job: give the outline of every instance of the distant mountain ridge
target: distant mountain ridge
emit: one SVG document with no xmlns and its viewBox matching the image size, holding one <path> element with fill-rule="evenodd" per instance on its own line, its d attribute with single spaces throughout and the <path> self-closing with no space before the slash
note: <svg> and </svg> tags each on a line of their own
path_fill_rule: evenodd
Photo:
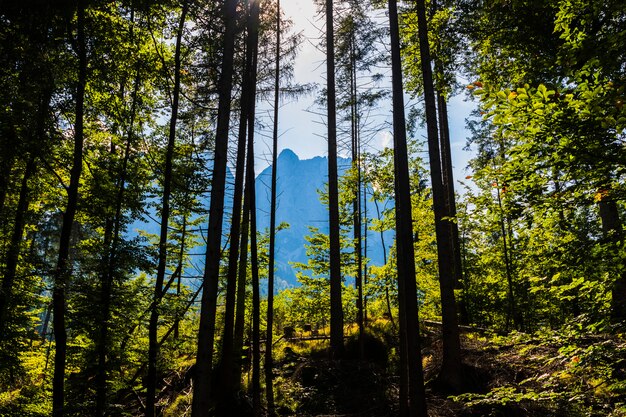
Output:
<svg viewBox="0 0 626 417">
<path fill-rule="evenodd" d="M 276 241 L 276 282 L 275 286 L 277 290 L 298 285 L 295 272 L 289 262 L 307 263 L 305 236 L 309 234 L 309 226 L 317 227 L 322 233 L 328 233 L 328 212 L 325 206 L 321 203 L 318 191 L 323 189 L 328 180 L 328 158 L 320 156 L 309 159 L 300 159 L 291 149 L 285 149 L 280 154 L 277 161 L 278 166 L 277 185 L 277 223 L 286 222 L 291 227 L 278 233 Z M 256 178 L 257 230 L 263 232 L 269 229 L 270 212 L 271 165 L 260 173 Z M 156 197 L 149 202 L 145 219 L 136 221 L 129 227 L 129 237 L 135 236 L 141 230 L 155 235 L 159 233 L 158 215 L 156 207 L 160 202 Z M 226 176 L 225 214 L 223 227 L 224 243 L 228 242 L 226 236 L 230 230 L 230 220 L 232 209 L 232 199 L 234 191 L 234 177 L 229 169 Z M 383 253 L 379 232 L 368 231 L 367 240 L 368 244 L 367 255 L 372 264 L 379 265 L 383 264 Z M 204 270 L 204 255 L 206 248 L 202 245 L 192 249 L 192 262 L 198 272 Z M 351 159 L 338 158 L 338 171 L 341 177 L 350 166 Z M 368 202 L 367 209 L 369 217 L 375 217 L 376 210 L 373 202 Z M 391 246 L 393 238 L 393 232 L 385 232 L 385 245 Z M 210 195 L 203 195 L 201 204 L 208 210 L 210 199 Z M 198 282 L 194 281 L 190 285 L 196 286 Z"/>
<path fill-rule="evenodd" d="M 277 223 L 286 222 L 291 228 L 278 232 L 276 242 L 276 272 L 277 288 L 298 285 L 295 273 L 289 262 L 307 262 L 305 243 L 305 236 L 309 234 L 309 226 L 317 227 L 321 232 L 328 233 L 328 211 L 320 200 L 318 191 L 323 189 L 328 180 L 328 158 L 319 156 L 309 159 L 300 159 L 291 149 L 284 149 L 279 155 L 277 161 Z M 269 228 L 271 169 L 271 165 L 261 172 L 256 178 L 257 212 L 257 225 L 259 232 Z M 372 263 L 379 265 L 383 263 L 383 253 L 379 234 L 368 230 L 368 257 Z M 350 167 L 351 159 L 338 158 L 338 170 L 340 177 Z M 368 201 L 367 208 L 369 215 L 375 213 L 374 203 Z M 392 233 L 385 236 L 385 243 L 388 247 L 392 242 Z"/>
</svg>

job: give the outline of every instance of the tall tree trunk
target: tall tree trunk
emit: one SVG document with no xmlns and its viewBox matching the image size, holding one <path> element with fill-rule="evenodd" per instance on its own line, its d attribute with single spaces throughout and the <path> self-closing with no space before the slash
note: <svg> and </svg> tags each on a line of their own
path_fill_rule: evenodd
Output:
<svg viewBox="0 0 626 417">
<path fill-rule="evenodd" d="M 109 330 L 114 277 L 117 266 L 117 255 L 122 218 L 122 211 L 131 150 L 133 142 L 135 118 L 139 85 L 139 75 L 137 74 L 134 83 L 134 88 L 132 92 L 130 116 L 122 165 L 119 174 L 119 181 L 115 203 L 115 214 L 112 221 L 107 221 L 105 233 L 105 247 L 109 251 L 105 257 L 105 272 L 101 278 L 100 294 L 101 312 L 99 326 L 99 339 L 96 343 L 98 361 L 96 375 L 96 416 L 103 416 L 107 415 L 107 362 L 109 338 Z M 121 97 L 125 96 L 122 91 Z M 114 152 L 114 146 L 111 151 Z"/>
<path fill-rule="evenodd" d="M 234 377 L 238 374 L 235 369 L 234 358 L 234 335 L 237 280 L 240 238 L 241 234 L 241 216 L 246 160 L 246 141 L 249 105 L 250 99 L 250 71 L 254 51 L 249 31 L 246 46 L 246 56 L 244 76 L 242 78 L 242 88 L 240 104 L 240 111 L 237 158 L 236 162 L 235 183 L 230 234 L 230 247 L 227 274 L 227 283 L 222 344 L 222 355 L 220 389 L 222 393 L 222 401 L 233 401 L 235 384 Z"/>
<path fill-rule="evenodd" d="M 385 297 L 388 315 L 393 327 L 396 328 L 396 324 L 394 320 L 391 305 L 390 295 L 389 290 L 389 286 L 385 282 Z M 384 233 L 382 226 L 381 227 L 380 232 L 381 245 L 383 252 L 383 264 L 386 265 L 387 263 L 387 249 L 385 244 Z M 376 209 L 378 222 L 382 222 L 382 214 L 377 200 L 374 198 L 374 202 Z"/>
<path fill-rule="evenodd" d="M 158 251 L 158 258 L 157 273 L 149 323 L 149 330 L 148 370 L 146 380 L 146 417 L 155 417 L 155 413 L 157 381 L 157 361 L 159 352 L 158 335 L 158 325 L 160 304 L 165 291 L 163 287 L 167 264 L 167 244 L 169 224 L 171 190 L 172 186 L 173 164 L 174 151 L 176 139 L 176 126 L 178 118 L 181 77 L 181 58 L 182 38 L 188 7 L 188 2 L 184 0 L 179 21 L 174 58 L 174 82 L 172 94 L 171 116 L 169 126 L 168 140 L 165 159 L 165 165 L 163 181 L 163 192 L 161 212 L 160 235 Z"/>
<path fill-rule="evenodd" d="M 442 179 L 442 172 L 437 125 L 436 103 L 432 73 L 425 4 L 425 0 L 419 0 L 416 9 L 418 21 L 420 54 L 424 89 L 430 170 L 431 175 L 437 244 L 442 313 L 443 362 L 438 379 L 445 386 L 455 391 L 461 390 L 462 383 L 461 370 L 461 353 L 459 331 L 454 292 L 455 280 L 453 267 L 454 257 L 449 229 L 444 219 L 447 215 L 445 190 Z"/>
<path fill-rule="evenodd" d="M 6 216 L 3 216 L 3 212 L 5 207 L 6 198 L 8 190 L 9 184 L 9 180 L 11 171 L 14 164 L 14 159 L 12 155 L 3 155 L 2 159 L 0 162 L 0 232 L 2 231 L 2 227 L 5 223 Z M 6 151 L 2 150 L 3 154 Z"/>
<path fill-rule="evenodd" d="M 275 409 L 273 385 L 273 360 L 272 356 L 273 338 L 273 316 L 275 261 L 276 207 L 277 205 L 277 166 L 278 144 L 279 93 L 280 83 L 281 21 L 281 13 L 280 0 L 277 0 L 276 23 L 276 36 L 274 94 L 273 135 L 272 133 L 272 161 L 271 184 L 270 211 L 269 248 L 268 273 L 268 285 L 266 329 L 265 361 L 264 363 L 268 416 L 273 417 L 275 414 Z"/>
<path fill-rule="evenodd" d="M 234 51 L 237 17 L 238 0 L 225 0 L 223 7 L 225 30 L 223 45 L 223 56 L 218 89 L 219 98 L 217 124 L 215 143 L 215 152 L 209 214 L 209 222 L 204 277 L 204 290 L 202 295 L 196 366 L 194 378 L 194 393 L 192 403 L 192 417 L 208 417 L 210 411 L 211 383 L 215 330 L 215 319 L 217 307 L 217 295 L 221 254 L 221 247 L 225 191 L 228 139 L 230 122 Z"/>
<path fill-rule="evenodd" d="M 249 109 L 247 114 L 248 120 L 248 133 L 247 188 L 249 193 L 250 219 L 250 233 L 252 284 L 252 387 L 253 413 L 255 417 L 261 415 L 260 357 L 260 306 L 258 249 L 257 236 L 256 203 L 254 138 L 257 72 L 258 52 L 259 22 L 260 4 L 262 0 L 251 0 L 248 21 L 248 28 L 250 41 L 249 45 L 252 49 L 252 64 L 248 75 L 250 80 L 250 99 L 248 103 Z"/>
<path fill-rule="evenodd" d="M 247 188 L 250 194 L 250 247 L 252 286 L 252 385 L 253 413 L 255 417 L 260 416 L 261 412 L 260 393 L 261 393 L 260 380 L 260 306 L 259 283 L 259 271 L 256 229 L 256 199 L 254 177 L 254 147 L 253 143 L 254 115 L 253 111 L 249 116 L 248 153 L 248 173 L 247 178 L 248 186 Z"/>
<path fill-rule="evenodd" d="M 358 92 L 356 66 L 356 59 L 354 41 L 354 33 L 352 33 L 350 41 L 350 77 L 351 109 L 352 165 L 356 173 L 356 192 L 353 201 L 353 230 L 357 268 L 355 285 L 357 289 L 357 321 L 359 332 L 358 340 L 360 357 L 364 358 L 364 342 L 363 338 L 364 332 L 363 278 L 363 261 L 361 231 L 361 175 L 360 152 L 358 102 Z"/>
<path fill-rule="evenodd" d="M 29 195 L 30 191 L 28 184 L 31 177 L 35 174 L 37 169 L 36 162 L 38 155 L 37 151 L 33 150 L 28 157 L 20 189 L 11 238 L 9 242 L 9 246 L 6 254 L 4 276 L 0 290 L 0 341 L 5 340 L 5 330 L 7 322 L 7 314 L 13 301 L 13 290 L 17 274 L 17 268 L 19 260 L 20 248 L 26 225 L 26 215 L 28 211 L 30 199 Z M 52 92 L 50 88 L 46 86 L 40 94 L 36 118 L 36 129 L 31 138 L 31 148 L 38 142 L 43 143 L 46 139 L 46 121 L 49 111 Z M 34 36 L 33 41 L 39 40 L 39 36 Z M 2 207 L 0 207 L 0 219 L 2 216 Z M 11 156 L 11 164 L 14 160 Z"/>
<path fill-rule="evenodd" d="M 453 271 L 455 282 L 455 287 L 461 286 L 463 273 L 462 268 L 460 244 L 458 223 L 456 220 L 457 213 L 455 197 L 453 168 L 452 164 L 451 147 L 451 143 L 448 118 L 447 101 L 443 94 L 439 93 L 437 96 L 438 106 L 439 130 L 442 170 L 442 178 L 446 199 L 447 217 L 449 217 L 448 223 L 452 253 L 453 253 Z"/>
<path fill-rule="evenodd" d="M 363 303 L 363 308 L 364 320 L 366 323 L 368 319 L 367 300 L 368 302 L 367 294 L 366 290 L 368 285 L 368 263 L 367 259 L 368 255 L 368 223 L 367 196 L 367 187 L 366 180 L 364 180 L 362 185 L 363 195 L 363 217 L 364 221 L 363 230 L 363 284 L 364 288 Z"/>
<path fill-rule="evenodd" d="M 616 202 L 608 197 L 604 197 L 599 203 L 599 209 L 603 232 L 606 239 L 621 244 L 623 237 L 623 228 Z M 615 274 L 617 275 L 611 289 L 611 320 L 615 323 L 623 322 L 626 318 L 626 272 L 621 270 Z"/>
<path fill-rule="evenodd" d="M 412 416 L 426 417 L 427 413 L 419 338 L 419 330 L 415 265 L 412 226 L 412 214 L 410 194 L 410 183 L 404 107 L 402 73 L 400 50 L 400 42 L 397 7 L 396 0 L 388 0 L 389 11 L 392 63 L 394 159 L 396 203 L 395 209 L 396 217 L 397 266 L 398 278 L 398 294 L 400 306 L 400 333 L 401 353 L 404 357 L 401 364 L 406 368 L 401 369 L 401 383 L 408 384 L 408 388 L 403 386 L 400 407 L 402 416 Z"/>
<path fill-rule="evenodd" d="M 506 225 L 506 221 L 500 192 L 501 192 L 500 184 L 496 182 L 497 188 L 496 188 L 498 208 L 499 208 L 500 219 L 499 220 L 502 237 L 503 250 L 505 265 L 505 270 L 507 282 L 507 293 L 508 305 L 506 323 L 507 331 L 512 319 L 516 328 L 519 329 L 519 324 L 517 320 L 517 311 L 515 294 L 513 286 L 513 275 L 510 251 L 509 243 L 507 237 L 508 235 Z"/>
<path fill-rule="evenodd" d="M 177 279 L 176 294 L 177 300 L 180 296 L 182 287 L 182 274 L 184 267 L 184 260 L 185 250 L 187 235 L 187 223 L 188 219 L 187 214 L 183 214 L 183 220 L 181 234 L 180 246 L 178 259 L 178 263 L 176 271 L 179 271 Z M 179 340 L 180 320 L 178 314 L 174 322 L 174 340 Z"/>
<path fill-rule="evenodd" d="M 254 88 L 256 75 L 253 70 L 258 32 L 255 28 L 258 24 L 258 2 L 254 2 L 248 11 L 247 26 L 246 58 L 241 97 L 241 106 L 235 184 L 235 191 L 231 224 L 230 247 L 227 277 L 227 284 L 225 314 L 222 342 L 222 354 L 220 392 L 218 400 L 220 413 L 230 414 L 234 413 L 234 377 L 239 374 L 235 371 L 234 359 L 234 332 L 237 274 L 237 262 L 239 254 L 242 196 L 244 177 L 243 179 L 246 151 L 246 134 L 249 127 L 251 112 L 253 109 L 250 103 L 254 101 Z"/>
<path fill-rule="evenodd" d="M 249 184 L 246 182 L 244 194 L 242 226 L 240 248 L 240 256 L 238 268 L 237 297 L 234 336 L 234 344 L 235 370 L 234 381 L 238 390 L 240 387 L 241 381 L 243 344 L 245 325 L 245 307 L 246 293 L 247 273 L 248 245 L 250 214 L 250 199 L 248 190 Z"/>
<path fill-rule="evenodd" d="M 6 340 L 7 314 L 13 302 L 13 289 L 17 273 L 20 250 L 26 224 L 26 215 L 28 211 L 29 203 L 29 188 L 28 183 L 35 171 L 36 166 L 35 161 L 35 157 L 32 153 L 28 159 L 23 176 L 13 226 L 13 230 L 7 252 L 5 264 L 5 271 L 0 290 L 0 341 Z"/>
<path fill-rule="evenodd" d="M 85 34 L 85 5 L 83 1 L 79 0 L 77 7 L 77 33 L 78 81 L 75 96 L 75 114 L 73 162 L 70 174 L 70 183 L 67 190 L 68 198 L 66 208 L 64 212 L 59 243 L 59 254 L 54 276 L 53 301 L 53 329 L 55 336 L 55 364 L 53 380 L 53 407 L 52 412 L 54 417 L 63 417 L 65 413 L 64 402 L 64 382 L 67 348 L 67 337 L 65 320 L 66 300 L 66 292 L 69 282 L 71 267 L 69 260 L 71 236 L 79 197 L 79 189 L 82 166 L 84 135 L 84 103 L 87 78 L 87 56 Z"/>
<path fill-rule="evenodd" d="M 340 233 L 338 198 L 337 138 L 336 117 L 335 59 L 334 44 L 333 0 L 326 0 L 326 17 L 327 83 L 328 164 L 329 180 L 328 190 L 329 206 L 330 268 L 330 335 L 331 355 L 337 359 L 343 355 L 343 327 L 342 292 Z"/>
</svg>

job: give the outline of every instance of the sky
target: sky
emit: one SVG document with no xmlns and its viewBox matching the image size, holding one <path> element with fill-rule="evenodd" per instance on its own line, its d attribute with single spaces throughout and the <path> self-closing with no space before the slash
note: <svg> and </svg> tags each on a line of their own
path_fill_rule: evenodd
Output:
<svg viewBox="0 0 626 417">
<path fill-rule="evenodd" d="M 279 118 L 279 151 L 286 148 L 293 150 L 301 159 L 309 159 L 314 157 L 327 155 L 327 142 L 325 138 L 326 128 L 324 124 L 325 117 L 318 115 L 326 110 L 314 104 L 316 92 L 311 95 L 281 103 Z M 304 37 L 295 64 L 294 83 L 316 83 L 320 85 L 325 83 L 325 58 L 323 52 L 319 50 L 319 40 L 325 25 L 324 17 L 317 14 L 313 0 L 281 0 L 281 7 L 285 15 L 294 21 L 294 32 L 302 31 Z M 465 128 L 465 120 L 474 107 L 473 103 L 465 101 L 461 95 L 451 98 L 448 106 L 451 135 L 451 143 L 455 180 L 464 179 L 468 173 L 465 168 L 472 154 L 464 149 L 468 133 Z M 261 155 L 257 161 L 257 174 L 268 165 L 272 139 L 265 137 L 257 147 Z M 370 142 L 371 150 L 381 149 L 392 144 L 390 127 L 379 131 Z M 378 112 L 390 123 L 392 114 L 390 103 L 384 102 Z M 417 132 L 425 141 L 425 131 Z M 457 186 L 457 192 L 463 191 Z"/>
</svg>

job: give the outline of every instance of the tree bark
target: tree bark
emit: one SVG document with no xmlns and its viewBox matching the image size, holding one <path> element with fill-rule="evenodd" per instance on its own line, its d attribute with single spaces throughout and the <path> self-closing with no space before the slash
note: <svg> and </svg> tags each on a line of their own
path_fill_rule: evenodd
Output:
<svg viewBox="0 0 626 417">
<path fill-rule="evenodd" d="M 393 112 L 394 144 L 394 158 L 396 205 L 395 207 L 396 217 L 397 266 L 398 278 L 398 292 L 400 307 L 400 337 L 402 361 L 401 383 L 409 386 L 401 387 L 400 410 L 402 416 L 412 416 L 426 417 L 427 413 L 419 338 L 419 333 L 416 280 L 412 226 L 409 171 L 404 108 L 400 41 L 396 0 L 388 0 L 390 27 L 392 63 Z"/>
<path fill-rule="evenodd" d="M 602 224 L 602 228 L 605 238 L 620 245 L 623 238 L 623 228 L 616 202 L 614 200 L 604 197 L 599 204 L 599 210 Z M 614 272 L 617 274 L 611 288 L 611 320 L 615 323 L 623 322 L 626 318 L 626 271 Z"/>
<path fill-rule="evenodd" d="M 182 38 L 188 7 L 188 2 L 184 0 L 179 21 L 174 58 L 174 82 L 172 96 L 172 101 L 168 140 L 165 161 L 165 167 L 163 181 L 163 192 L 161 212 L 160 237 L 159 241 L 157 273 L 149 323 L 149 330 L 148 370 L 146 380 L 146 417 L 152 417 L 156 416 L 157 360 L 159 352 L 158 333 L 159 308 L 164 292 L 163 286 L 167 265 L 167 247 L 173 168 L 173 161 L 176 138 L 176 126 L 178 118 L 181 76 L 181 58 Z"/>
<path fill-rule="evenodd" d="M 359 331 L 358 341 L 359 347 L 359 354 L 362 360 L 364 356 L 364 314 L 363 291 L 363 256 L 362 252 L 361 223 L 361 175 L 360 152 L 358 101 L 358 92 L 356 66 L 356 58 L 354 48 L 354 34 L 352 34 L 350 41 L 350 76 L 351 110 L 352 164 L 353 168 L 356 172 L 356 189 L 355 196 L 353 200 L 353 235 L 355 243 L 355 249 L 357 269 L 355 284 L 357 291 L 357 323 Z"/>
<path fill-rule="evenodd" d="M 6 340 L 7 332 L 7 313 L 10 309 L 13 303 L 13 288 L 15 284 L 21 244 L 23 238 L 29 204 L 29 187 L 28 182 L 35 172 L 36 167 L 35 156 L 31 154 L 28 159 L 23 176 L 13 226 L 13 230 L 7 252 L 5 264 L 5 271 L 0 290 L 0 341 Z"/>
<path fill-rule="evenodd" d="M 326 24 L 327 78 L 327 103 L 328 155 L 329 189 L 328 193 L 329 203 L 329 228 L 330 250 L 330 269 L 329 273 L 330 279 L 330 336 L 331 356 L 336 359 L 343 355 L 343 327 L 342 292 L 340 234 L 338 199 L 337 137 L 336 112 L 335 65 L 334 39 L 333 0 L 326 0 Z"/>
<path fill-rule="evenodd" d="M 249 196 L 250 216 L 250 234 L 252 285 L 252 395 L 253 415 L 257 417 L 261 415 L 260 356 L 260 307 L 258 251 L 256 209 L 256 203 L 254 138 L 257 70 L 258 52 L 259 18 L 261 0 L 253 0 L 250 4 L 248 26 L 250 41 L 249 45 L 252 49 L 252 64 L 248 75 L 250 80 L 250 99 L 248 103 L 249 109 L 247 113 L 248 141 L 247 180 Z"/>
<path fill-rule="evenodd" d="M 107 362 L 109 338 L 109 329 L 111 314 L 112 293 L 115 271 L 117 267 L 117 255 L 122 218 L 122 212 L 130 155 L 132 149 L 134 124 L 137 104 L 137 95 L 139 87 L 139 77 L 137 73 L 132 93 L 130 117 L 123 160 L 119 175 L 119 183 L 115 203 L 115 213 L 113 221 L 107 221 L 104 242 L 108 252 L 105 258 L 105 272 L 101 278 L 100 294 L 101 312 L 99 327 L 99 339 L 96 343 L 98 362 L 96 374 L 96 407 L 95 411 L 97 416 L 105 416 L 107 412 Z"/>
<path fill-rule="evenodd" d="M 460 391 L 462 386 L 461 367 L 461 350 L 455 299 L 454 292 L 455 280 L 453 267 L 454 257 L 449 229 L 444 219 L 447 215 L 445 189 L 443 184 L 437 124 L 436 101 L 432 73 L 426 14 L 425 1 L 419 0 L 416 9 L 418 21 L 420 54 L 423 78 L 429 155 L 435 219 L 442 312 L 443 363 L 438 379 L 441 384 L 454 391 Z"/>
<path fill-rule="evenodd" d="M 453 171 L 451 151 L 451 143 L 448 118 L 447 102 L 443 94 L 437 93 L 440 143 L 442 170 L 442 178 L 446 200 L 447 216 L 451 219 L 447 221 L 449 229 L 450 239 L 453 256 L 453 274 L 455 281 L 455 287 L 459 288 L 462 282 L 463 276 L 460 245 L 458 222 L 456 220 L 457 213 L 455 196 Z"/>
<path fill-rule="evenodd" d="M 234 376 L 235 388 L 239 389 L 241 382 L 242 360 L 245 318 L 245 305 L 247 277 L 248 244 L 250 215 L 250 200 L 249 193 L 247 189 L 249 185 L 246 181 L 246 189 L 244 192 L 243 215 L 240 248 L 240 256 L 238 268 L 237 297 L 234 336 L 234 356 L 236 361 L 235 366 L 235 374 Z"/>
<path fill-rule="evenodd" d="M 225 0 L 223 8 L 225 28 L 222 65 L 218 87 L 219 100 L 218 107 L 218 116 L 215 143 L 215 155 L 213 163 L 213 173 L 210 204 L 208 234 L 204 276 L 204 290 L 202 295 L 196 364 L 194 379 L 194 393 L 192 403 L 192 417 L 208 417 L 210 410 L 211 383 L 215 330 L 215 320 L 217 305 L 217 296 L 222 235 L 228 139 L 230 121 L 235 35 L 236 29 L 238 0 Z"/>
<path fill-rule="evenodd" d="M 264 363 L 268 416 L 273 417 L 275 414 L 275 409 L 273 385 L 273 360 L 272 356 L 273 338 L 273 314 L 274 286 L 276 217 L 277 195 L 277 166 L 278 144 L 279 93 L 280 83 L 281 21 L 281 13 L 280 0 L 277 0 L 276 23 L 275 77 L 274 82 L 275 86 L 274 97 L 273 127 L 272 142 L 272 161 L 271 184 L 270 211 L 269 248 L 268 273 L 268 285 L 267 306 L 265 359 Z"/>
<path fill-rule="evenodd" d="M 71 236 L 78 204 L 80 180 L 82 169 L 84 134 L 84 103 L 87 78 L 87 56 L 85 34 L 85 5 L 83 1 L 79 0 L 77 7 L 77 31 L 78 81 L 75 96 L 75 114 L 73 162 L 70 174 L 70 182 L 67 192 L 68 196 L 67 203 L 63 218 L 59 243 L 59 254 L 56 268 L 54 274 L 53 303 L 53 329 L 55 336 L 55 365 L 53 378 L 52 411 L 53 417 L 61 417 L 65 416 L 64 399 L 64 382 L 67 348 L 67 337 L 65 320 L 66 302 L 66 292 L 69 282 L 71 267 L 69 260 Z"/>
</svg>

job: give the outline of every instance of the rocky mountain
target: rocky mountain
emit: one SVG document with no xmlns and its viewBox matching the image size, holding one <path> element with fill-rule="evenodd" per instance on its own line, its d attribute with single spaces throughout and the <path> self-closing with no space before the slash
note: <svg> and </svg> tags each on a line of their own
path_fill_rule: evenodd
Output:
<svg viewBox="0 0 626 417">
<path fill-rule="evenodd" d="M 305 236 L 309 234 L 309 226 L 318 227 L 323 233 L 328 233 L 328 211 L 320 201 L 318 190 L 322 190 L 328 179 L 328 161 L 326 157 L 317 157 L 301 160 L 292 150 L 284 149 L 278 157 L 277 188 L 278 197 L 277 212 L 277 223 L 285 222 L 290 225 L 289 229 L 280 231 L 277 235 L 276 244 L 276 287 L 280 288 L 297 284 L 295 273 L 289 262 L 301 262 L 306 263 Z M 257 219 L 259 232 L 269 228 L 271 167 L 268 167 L 259 174 L 256 180 L 257 198 Z M 368 231 L 368 257 L 373 264 L 383 264 L 383 253 L 379 233 Z M 350 165 L 350 159 L 338 158 L 338 171 L 341 176 Z M 374 204 L 370 202 L 367 209 L 371 215 L 376 212 Z M 385 243 L 388 247 L 394 237 L 390 234 L 385 237 Z"/>
<path fill-rule="evenodd" d="M 320 201 L 318 190 L 324 189 L 324 185 L 328 180 L 328 161 L 326 157 L 317 157 L 301 160 L 292 150 L 284 149 L 278 157 L 278 175 L 277 179 L 278 195 L 277 223 L 286 222 L 291 227 L 278 233 L 276 243 L 276 288 L 281 289 L 298 284 L 295 273 L 290 262 L 307 262 L 305 243 L 305 236 L 309 234 L 309 226 L 317 227 L 321 232 L 328 233 L 328 211 Z M 270 207 L 271 167 L 267 167 L 256 177 L 257 213 L 257 223 L 258 231 L 265 232 L 269 229 Z M 135 221 L 130 228 L 130 237 L 136 236 L 139 230 L 156 235 L 159 231 L 157 207 L 159 200 L 155 197 L 148 202 L 147 207 L 148 214 L 143 221 Z M 373 264 L 379 265 L 383 264 L 383 253 L 379 233 L 368 231 L 368 257 Z M 234 178 L 229 171 L 227 175 L 224 232 L 225 236 L 229 232 Z M 194 263 L 196 271 L 202 271 L 204 267 L 204 259 L 205 247 L 200 246 L 193 248 L 191 262 Z M 341 176 L 350 165 L 350 159 L 338 158 L 338 171 Z M 368 202 L 367 211 L 370 217 L 375 217 L 376 210 L 373 202 Z M 394 235 L 389 231 L 385 236 L 385 245 L 390 246 Z M 208 195 L 203 198 L 203 206 L 208 210 L 209 200 Z M 197 279 L 189 284 L 197 286 Z"/>
</svg>

